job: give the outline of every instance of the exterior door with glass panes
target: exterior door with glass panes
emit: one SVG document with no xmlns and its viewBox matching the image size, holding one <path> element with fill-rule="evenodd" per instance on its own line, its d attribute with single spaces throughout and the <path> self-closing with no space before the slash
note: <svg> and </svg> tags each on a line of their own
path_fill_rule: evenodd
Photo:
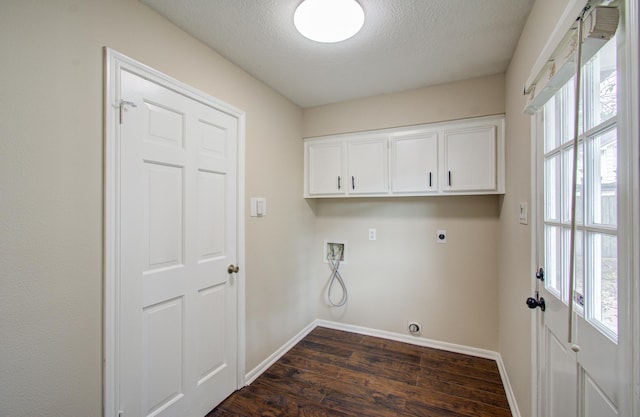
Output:
<svg viewBox="0 0 640 417">
<path fill-rule="evenodd" d="M 617 41 L 615 37 L 583 66 L 579 122 L 580 128 L 577 171 L 575 254 L 575 290 L 572 295 L 569 290 L 574 120 L 574 78 L 570 79 L 537 113 L 537 140 L 538 228 L 536 232 L 540 266 L 544 268 L 544 280 L 540 286 L 540 294 L 545 300 L 546 310 L 538 314 L 538 380 L 539 400 L 538 415 L 553 417 L 585 416 L 617 417 L 620 403 L 618 329 L 618 181 L 617 174 L 618 146 L 617 95 Z M 569 344 L 569 297 L 574 297 L 573 343 Z"/>
</svg>

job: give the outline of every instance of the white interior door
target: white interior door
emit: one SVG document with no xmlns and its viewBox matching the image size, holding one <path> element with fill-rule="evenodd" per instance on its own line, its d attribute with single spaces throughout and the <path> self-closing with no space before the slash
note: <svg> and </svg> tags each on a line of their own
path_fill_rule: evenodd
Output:
<svg viewBox="0 0 640 417">
<path fill-rule="evenodd" d="M 119 169 L 120 206 L 119 297 L 119 407 L 123 417 L 144 416 L 203 416 L 237 388 L 237 275 L 228 271 L 228 266 L 237 264 L 236 186 L 238 122 L 236 118 L 162 85 L 122 69 L 120 74 L 121 111 Z"/>
</svg>

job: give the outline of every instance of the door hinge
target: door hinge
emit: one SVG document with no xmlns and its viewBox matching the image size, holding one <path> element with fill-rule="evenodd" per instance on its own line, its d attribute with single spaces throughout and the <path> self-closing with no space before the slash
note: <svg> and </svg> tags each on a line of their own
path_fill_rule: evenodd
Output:
<svg viewBox="0 0 640 417">
<path fill-rule="evenodd" d="M 126 111 L 125 105 L 126 106 L 130 106 L 134 108 L 138 107 L 137 106 L 133 101 L 129 101 L 121 99 L 119 105 L 119 123 L 123 125 L 123 112 Z"/>
</svg>

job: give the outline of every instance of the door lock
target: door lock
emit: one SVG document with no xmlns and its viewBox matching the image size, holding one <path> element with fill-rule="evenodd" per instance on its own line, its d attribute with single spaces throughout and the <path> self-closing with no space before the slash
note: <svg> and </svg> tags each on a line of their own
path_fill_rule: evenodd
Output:
<svg viewBox="0 0 640 417">
<path fill-rule="evenodd" d="M 239 271 L 239 266 L 231 264 L 232 265 L 229 265 L 227 270 L 229 274 L 236 273 L 240 272 Z"/>
</svg>

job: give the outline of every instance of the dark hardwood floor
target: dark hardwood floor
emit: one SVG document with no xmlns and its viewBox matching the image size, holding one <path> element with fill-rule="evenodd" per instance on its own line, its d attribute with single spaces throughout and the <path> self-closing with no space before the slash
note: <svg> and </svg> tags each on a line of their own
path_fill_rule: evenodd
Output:
<svg viewBox="0 0 640 417">
<path fill-rule="evenodd" d="M 356 334 L 319 327 L 314 330 L 250 385 L 233 394 L 205 417 L 306 416 L 404 416 L 425 417 L 438 416 L 451 417 L 455 416 L 492 417 L 511 416 L 506 396 L 495 361 Z"/>
</svg>

